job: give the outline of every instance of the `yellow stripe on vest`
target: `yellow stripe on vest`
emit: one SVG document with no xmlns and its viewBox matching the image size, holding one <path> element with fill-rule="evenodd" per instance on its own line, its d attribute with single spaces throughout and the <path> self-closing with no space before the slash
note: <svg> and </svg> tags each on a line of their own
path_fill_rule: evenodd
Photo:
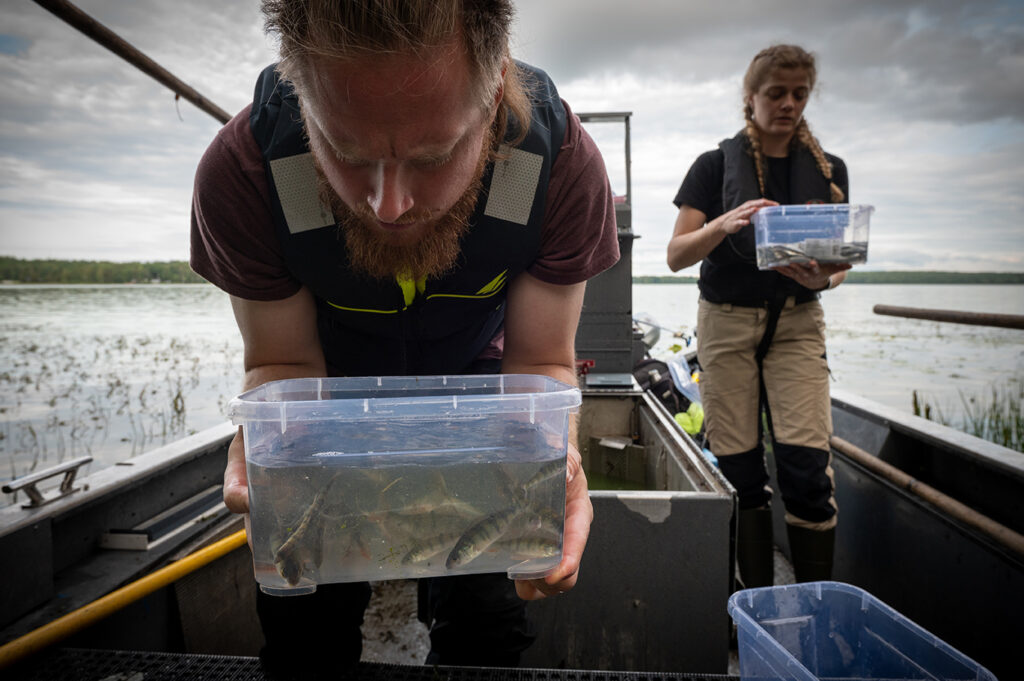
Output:
<svg viewBox="0 0 1024 681">
<path fill-rule="evenodd" d="M 401 289 L 405 305 L 401 310 L 397 309 L 387 310 L 356 308 L 339 305 L 326 300 L 329 305 L 337 309 L 348 311 L 382 314 L 394 314 L 405 310 L 413 304 L 417 295 L 425 293 L 426 277 L 416 280 L 406 276 L 396 276 L 396 281 Z M 441 293 L 428 295 L 427 299 L 439 298 L 443 297 L 448 298 L 481 299 L 491 297 L 501 291 L 507 282 L 507 270 L 505 270 L 474 294 L 445 294 Z"/>
<path fill-rule="evenodd" d="M 441 297 L 451 298 L 474 299 L 482 299 L 494 296 L 503 289 L 507 281 L 507 270 L 505 270 L 483 287 L 475 294 L 444 294 L 440 293 L 427 296 L 428 300 Z"/>
<path fill-rule="evenodd" d="M 414 280 L 407 275 L 397 275 L 395 279 L 402 290 L 404 300 L 406 307 L 410 306 L 414 301 L 417 294 L 421 294 L 425 292 L 426 276 L 418 280 Z"/>
<path fill-rule="evenodd" d="M 396 309 L 388 310 L 366 309 L 342 306 L 329 301 L 325 301 L 331 306 L 337 309 L 347 311 L 372 313 L 383 314 L 395 314 L 408 308 L 404 307 L 401 310 Z"/>
<path fill-rule="evenodd" d="M 507 269 L 502 272 L 490 282 L 480 289 L 477 293 L 477 295 L 490 294 L 496 293 L 497 291 L 501 290 L 506 282 Z"/>
</svg>

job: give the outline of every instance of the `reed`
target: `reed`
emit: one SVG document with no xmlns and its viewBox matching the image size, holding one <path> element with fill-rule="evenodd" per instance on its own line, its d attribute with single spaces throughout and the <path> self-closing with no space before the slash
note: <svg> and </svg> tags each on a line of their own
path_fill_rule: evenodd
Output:
<svg viewBox="0 0 1024 681">
<path fill-rule="evenodd" d="M 79 454 L 90 454 L 109 465 L 196 431 L 224 413 L 224 407 L 241 382 L 239 349 L 232 346 L 142 333 L 135 335 L 96 336 L 80 338 L 41 334 L 40 339 L 2 337 L 5 366 L 0 378 L 0 468 L 0 479 L 14 478 Z M 13 500 L 0 497 L 0 507 Z"/>
<path fill-rule="evenodd" d="M 994 385 L 989 392 L 981 396 L 967 395 L 962 390 L 958 391 L 962 411 L 955 418 L 935 405 L 929 404 L 914 391 L 912 405 L 914 414 L 1009 448 L 1024 453 L 1024 382 L 1013 382 L 1001 388 Z"/>
</svg>

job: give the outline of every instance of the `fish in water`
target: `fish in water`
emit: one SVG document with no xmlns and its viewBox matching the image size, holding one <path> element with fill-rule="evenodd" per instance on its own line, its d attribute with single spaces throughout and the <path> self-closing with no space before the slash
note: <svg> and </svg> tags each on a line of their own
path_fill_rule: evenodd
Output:
<svg viewBox="0 0 1024 681">
<path fill-rule="evenodd" d="M 446 561 L 446 568 L 451 569 L 465 565 L 474 560 L 505 534 L 523 510 L 519 503 L 490 515 L 476 523 L 460 536 Z"/>
<path fill-rule="evenodd" d="M 414 545 L 402 559 L 402 564 L 407 565 L 421 563 L 425 562 L 437 555 L 452 548 L 455 543 L 459 540 L 461 533 L 457 532 L 447 532 L 438 535 Z"/>
<path fill-rule="evenodd" d="M 417 516 L 440 512 L 458 515 L 467 519 L 479 517 L 483 514 L 472 505 L 460 499 L 449 491 L 443 476 L 439 473 L 434 473 L 429 487 L 424 491 L 417 485 L 411 490 L 400 485 L 396 486 L 403 478 L 399 478 L 387 484 L 381 491 L 377 514 L 384 513 Z M 390 490 L 391 494 L 385 494 Z"/>
<path fill-rule="evenodd" d="M 544 537 L 523 536 L 510 539 L 503 539 L 494 543 L 491 547 L 497 550 L 507 552 L 517 558 L 538 558 L 555 556 L 561 554 L 561 544 L 557 539 Z"/>
<path fill-rule="evenodd" d="M 528 504 L 526 508 L 530 522 L 535 528 L 555 533 L 560 535 L 563 531 L 564 519 L 564 511 L 557 511 L 549 507 L 532 504 Z"/>
<path fill-rule="evenodd" d="M 297 586 L 308 563 L 318 568 L 323 558 L 324 512 L 327 505 L 328 492 L 338 477 L 336 473 L 316 495 L 304 513 L 295 529 L 284 543 L 279 547 L 274 556 L 275 567 L 290 586 Z"/>
<path fill-rule="evenodd" d="M 564 458 L 560 458 L 543 465 L 531 478 L 524 483 L 522 487 L 525 492 L 539 484 L 559 474 L 564 478 L 566 474 L 566 463 Z"/>
<path fill-rule="evenodd" d="M 831 263 L 842 262 L 857 263 L 866 261 L 867 253 L 867 243 L 851 243 L 822 239 L 818 244 L 801 242 L 794 245 L 778 244 L 766 244 L 758 247 L 758 255 L 761 266 L 773 267 L 795 263 L 804 263 L 815 260 L 821 263 Z"/>
</svg>

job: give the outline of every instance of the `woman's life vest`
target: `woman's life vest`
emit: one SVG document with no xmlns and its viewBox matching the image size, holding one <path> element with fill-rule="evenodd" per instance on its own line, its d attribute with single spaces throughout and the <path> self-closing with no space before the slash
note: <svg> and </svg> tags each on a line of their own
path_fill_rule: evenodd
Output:
<svg viewBox="0 0 1024 681">
<path fill-rule="evenodd" d="M 729 235 L 703 260 L 701 268 L 701 294 L 711 302 L 758 306 L 779 297 L 796 296 L 799 302 L 816 298 L 815 294 L 791 279 L 772 271 L 759 271 L 756 266 L 754 227 L 752 223 Z M 723 212 L 727 212 L 748 201 L 762 196 L 757 179 L 754 161 L 747 136 L 742 131 L 732 138 L 724 140 L 718 145 L 724 155 L 724 170 L 722 190 Z M 789 151 L 789 197 L 768 197 L 788 204 L 831 203 L 830 181 L 823 176 L 813 156 L 805 146 L 797 144 Z"/>
</svg>

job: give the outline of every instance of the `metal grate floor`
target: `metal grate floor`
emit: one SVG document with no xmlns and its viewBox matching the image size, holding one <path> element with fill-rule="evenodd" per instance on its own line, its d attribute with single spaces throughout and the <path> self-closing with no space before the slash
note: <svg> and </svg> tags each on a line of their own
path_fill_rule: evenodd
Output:
<svg viewBox="0 0 1024 681">
<path fill-rule="evenodd" d="M 58 649 L 47 651 L 11 670 L 11 676 L 3 676 L 10 681 L 268 681 L 261 668 L 258 658 L 149 652 L 84 649 Z M 361 663 L 356 674 L 357 679 L 368 681 L 613 681 L 619 679 L 626 681 L 738 681 L 738 677 L 718 675 L 566 670 L 412 666 L 372 663 Z"/>
</svg>

